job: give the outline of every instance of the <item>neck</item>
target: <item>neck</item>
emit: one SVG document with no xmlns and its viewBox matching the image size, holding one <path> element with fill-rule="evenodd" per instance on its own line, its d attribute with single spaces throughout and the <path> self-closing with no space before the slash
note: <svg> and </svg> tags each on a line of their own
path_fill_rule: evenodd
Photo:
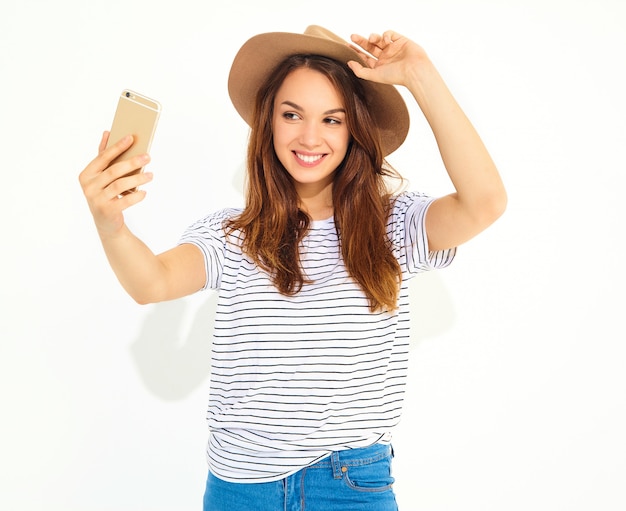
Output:
<svg viewBox="0 0 626 511">
<path fill-rule="evenodd" d="M 332 205 L 330 206 L 326 206 L 317 208 L 303 207 L 303 210 L 310 216 L 313 221 L 320 220 L 325 220 L 333 216 L 334 211 Z"/>
<path fill-rule="evenodd" d="M 304 211 L 314 220 L 323 220 L 329 218 L 333 215 L 332 188 L 332 184 L 329 185 L 320 190 L 302 189 L 302 186 L 298 191 L 300 202 L 300 208 Z"/>
</svg>

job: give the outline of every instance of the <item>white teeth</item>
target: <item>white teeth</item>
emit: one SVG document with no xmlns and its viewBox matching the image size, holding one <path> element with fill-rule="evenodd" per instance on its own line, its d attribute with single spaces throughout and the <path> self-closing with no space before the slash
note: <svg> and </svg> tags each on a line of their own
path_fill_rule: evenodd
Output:
<svg viewBox="0 0 626 511">
<path fill-rule="evenodd" d="M 320 160 L 322 157 L 322 155 L 315 155 L 313 156 L 309 155 L 305 155 L 297 153 L 295 154 L 298 158 L 306 163 L 313 163 Z"/>
</svg>

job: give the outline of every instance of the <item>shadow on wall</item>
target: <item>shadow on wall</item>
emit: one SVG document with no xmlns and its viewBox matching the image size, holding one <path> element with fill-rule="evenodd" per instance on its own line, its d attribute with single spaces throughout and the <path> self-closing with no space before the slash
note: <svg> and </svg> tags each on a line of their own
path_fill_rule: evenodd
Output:
<svg viewBox="0 0 626 511">
<path fill-rule="evenodd" d="M 183 400 L 203 384 L 210 374 L 210 354 L 217 295 L 209 292 L 209 297 L 196 312 L 188 332 L 185 336 L 182 328 L 187 318 L 188 303 L 184 299 L 155 304 L 145 319 L 139 335 L 130 349 L 141 378 L 151 393 L 166 401 Z M 452 327 L 455 317 L 452 302 L 442 280 L 437 271 L 420 274 L 410 282 L 410 290 L 412 329 L 411 345 L 412 349 L 425 340 L 439 335 Z"/>
<path fill-rule="evenodd" d="M 193 317 L 189 330 L 185 333 L 182 328 L 187 320 L 189 303 L 183 299 L 155 304 L 145 319 L 139 335 L 130 348 L 131 353 L 141 378 L 150 392 L 166 401 L 174 401 L 183 400 L 203 384 L 210 374 L 210 356 L 214 317 L 217 300 L 217 293 L 206 292 L 210 297 L 202 304 Z"/>
<path fill-rule="evenodd" d="M 145 319 L 139 335 L 130 348 L 132 356 L 141 378 L 149 391 L 159 398 L 168 401 L 183 400 L 203 384 L 210 374 L 211 343 L 213 334 L 213 326 L 217 301 L 217 293 L 213 291 L 205 291 L 201 294 L 209 296 L 194 315 L 189 331 L 185 333 L 184 329 L 189 317 L 187 300 L 182 299 L 155 304 Z M 239 194 L 244 188 L 246 163 L 244 159 L 237 167 L 233 174 L 231 184 Z"/>
</svg>

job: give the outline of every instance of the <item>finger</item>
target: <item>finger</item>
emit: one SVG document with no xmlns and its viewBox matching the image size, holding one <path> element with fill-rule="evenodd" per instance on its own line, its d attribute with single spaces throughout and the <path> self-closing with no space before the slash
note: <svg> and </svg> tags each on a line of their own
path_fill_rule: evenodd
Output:
<svg viewBox="0 0 626 511">
<path fill-rule="evenodd" d="M 392 31 L 388 31 L 382 34 L 371 34 L 369 40 L 368 40 L 373 49 L 369 50 L 378 58 L 383 51 L 392 43 L 391 35 Z"/>
<path fill-rule="evenodd" d="M 102 189 L 115 181 L 116 181 L 131 175 L 140 174 L 144 174 L 139 171 L 149 163 L 150 159 L 149 154 L 143 154 L 134 157 L 127 160 L 123 160 L 112 165 L 100 174 L 101 183 Z"/>
<path fill-rule="evenodd" d="M 363 66 L 359 62 L 352 60 L 347 62 L 348 67 L 350 68 L 357 77 L 362 77 L 360 76 Z"/>
<path fill-rule="evenodd" d="M 152 173 L 129 176 L 114 182 L 107 187 L 103 189 L 96 190 L 93 196 L 88 196 L 88 202 L 94 218 L 98 218 L 106 223 L 108 218 L 110 220 L 127 208 L 137 203 L 145 197 L 146 192 L 137 188 L 140 186 L 152 180 Z"/>
<path fill-rule="evenodd" d="M 119 213 L 143 200 L 147 193 L 143 190 L 136 190 L 135 192 L 106 197 L 103 195 L 99 196 L 92 204 L 92 211 L 95 217 L 101 218 L 104 222 L 101 226 L 107 224 L 106 219 L 114 219 Z"/>
<path fill-rule="evenodd" d="M 131 135 L 127 135 L 116 141 L 109 142 L 110 133 L 103 136 L 103 142 L 106 137 L 106 141 L 103 146 L 103 150 L 98 155 L 91 163 L 97 168 L 96 173 L 106 170 L 111 164 L 115 160 L 131 147 L 134 142 L 134 137 Z"/>
<path fill-rule="evenodd" d="M 79 180 L 84 192 L 87 197 L 95 197 L 101 193 L 114 182 L 119 179 L 134 173 L 143 168 L 151 160 L 148 154 L 139 155 L 127 160 L 123 160 L 107 167 L 108 162 L 102 160 L 102 155 L 93 160 L 79 176 Z M 145 183 L 140 181 L 137 185 L 132 185 L 126 189 Z M 107 193 L 109 198 L 115 195 Z"/>
<path fill-rule="evenodd" d="M 98 154 L 102 153 L 105 149 L 110 135 L 110 132 L 106 131 L 104 131 L 99 145 Z"/>
<path fill-rule="evenodd" d="M 369 39 L 359 35 L 352 35 L 351 39 L 354 44 L 352 46 L 363 58 L 375 60 L 380 52 L 380 48 L 374 43 Z M 374 36 L 370 36 L 371 39 Z"/>
<path fill-rule="evenodd" d="M 105 149 L 99 154 L 100 158 L 109 163 L 114 160 L 130 147 L 131 147 L 134 142 L 134 137 L 131 135 L 127 135 L 116 141 L 112 141 L 107 148 L 105 143 Z M 107 142 L 110 135 L 110 133 L 107 137 Z"/>
<path fill-rule="evenodd" d="M 107 148 L 104 148 L 85 168 L 81 173 L 80 177 L 81 181 L 88 181 L 103 173 L 114 159 L 128 149 L 133 144 L 133 137 L 129 135 Z M 108 135 L 103 135 L 100 145 L 101 147 L 106 146 L 105 137 L 108 142 Z"/>
<path fill-rule="evenodd" d="M 400 34 L 392 30 L 388 30 L 383 33 L 383 34 L 381 38 L 385 46 L 391 44 L 396 41 L 403 36 L 400 35 Z"/>
<path fill-rule="evenodd" d="M 382 36 L 381 35 L 376 33 L 371 33 L 368 39 L 368 40 L 370 44 L 376 45 L 378 46 L 382 40 Z"/>
<path fill-rule="evenodd" d="M 349 61 L 347 64 L 353 72 L 357 77 L 366 80 L 373 80 L 373 74 L 372 76 L 373 71 L 370 67 L 364 66 L 356 61 Z"/>
<path fill-rule="evenodd" d="M 352 61 L 360 67 L 362 67 L 360 63 L 365 63 L 366 66 L 370 68 L 374 67 L 379 59 L 374 54 L 366 49 L 362 45 L 367 46 L 367 39 L 363 38 L 360 36 L 354 36 L 353 39 L 354 43 L 349 46 L 357 53 L 361 60 L 362 61 Z M 358 68 L 350 66 L 354 72 Z"/>
<path fill-rule="evenodd" d="M 352 34 L 350 37 L 351 41 L 357 45 L 361 47 L 366 44 L 368 43 L 368 39 L 358 34 Z"/>
<path fill-rule="evenodd" d="M 112 182 L 105 188 L 104 193 L 105 197 L 109 200 L 113 200 L 137 193 L 140 187 L 150 182 L 154 178 L 152 173 L 139 172 L 134 174 L 128 175 L 118 179 Z"/>
<path fill-rule="evenodd" d="M 117 198 L 118 204 L 121 209 L 124 210 L 138 203 L 144 199 L 147 194 L 145 190 L 136 190 L 136 191 L 122 195 Z"/>
</svg>

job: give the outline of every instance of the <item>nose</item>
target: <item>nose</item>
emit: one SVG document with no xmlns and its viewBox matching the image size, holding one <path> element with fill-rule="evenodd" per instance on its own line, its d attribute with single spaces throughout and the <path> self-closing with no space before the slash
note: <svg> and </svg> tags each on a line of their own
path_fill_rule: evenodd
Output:
<svg viewBox="0 0 626 511">
<path fill-rule="evenodd" d="M 300 133 L 299 142 L 305 147 L 310 149 L 319 146 L 321 142 L 321 134 L 320 127 L 317 123 L 313 122 L 306 122 L 302 124 L 302 128 Z"/>
</svg>

